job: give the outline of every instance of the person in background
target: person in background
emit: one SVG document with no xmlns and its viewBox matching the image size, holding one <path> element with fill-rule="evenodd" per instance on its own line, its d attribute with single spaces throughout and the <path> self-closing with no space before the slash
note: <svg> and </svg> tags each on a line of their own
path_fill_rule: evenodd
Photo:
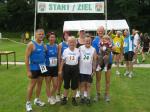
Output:
<svg viewBox="0 0 150 112">
<path fill-rule="evenodd" d="M 124 39 L 123 49 L 124 51 L 124 56 L 126 64 L 126 73 L 125 71 L 124 76 L 129 76 L 127 77 L 132 78 L 134 74 L 133 73 L 133 63 L 132 62 L 134 54 L 134 46 L 133 42 L 134 44 L 133 38 L 135 38 L 131 36 L 127 30 L 125 30 L 124 33 L 125 38 Z"/>
<path fill-rule="evenodd" d="M 137 63 L 138 65 L 139 61 L 137 57 L 138 51 L 138 50 L 140 47 L 140 38 L 137 30 L 133 29 L 132 32 L 133 37 L 134 35 L 134 41 L 133 39 L 134 45 L 134 56 L 133 63 L 137 64 L 135 63 Z"/>
<path fill-rule="evenodd" d="M 31 41 L 27 46 L 25 54 L 25 61 L 27 73 L 27 75 L 30 81 L 29 82 L 28 88 L 27 91 L 27 96 L 26 107 L 26 111 L 28 112 L 32 111 L 32 107 L 31 100 L 33 92 L 33 91 L 36 85 L 36 97 L 34 101 L 34 104 L 39 106 L 43 106 L 46 104 L 39 99 L 39 98 L 41 90 L 42 82 L 41 84 L 42 79 L 42 75 L 46 72 L 47 72 L 46 66 L 45 63 L 45 50 L 43 42 L 44 34 L 44 30 L 42 29 L 37 29 L 35 33 L 35 41 Z"/>
<path fill-rule="evenodd" d="M 146 59 L 145 57 L 145 53 L 146 53 L 150 51 L 150 38 L 148 34 L 149 33 L 144 33 L 144 36 L 142 40 L 143 45 L 142 52 L 142 61 L 143 63 Z"/>
</svg>

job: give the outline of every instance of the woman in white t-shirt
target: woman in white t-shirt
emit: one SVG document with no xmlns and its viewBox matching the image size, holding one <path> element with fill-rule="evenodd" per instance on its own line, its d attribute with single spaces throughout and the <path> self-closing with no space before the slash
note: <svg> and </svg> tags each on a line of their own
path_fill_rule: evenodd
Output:
<svg viewBox="0 0 150 112">
<path fill-rule="evenodd" d="M 63 69 L 64 88 L 64 98 L 62 100 L 61 104 L 64 105 L 67 103 L 67 99 L 68 93 L 69 88 L 71 87 L 72 91 L 72 103 L 75 107 L 76 106 L 78 105 L 76 99 L 75 100 L 76 91 L 78 87 L 79 75 L 79 58 L 80 56 L 79 49 L 76 48 L 76 41 L 75 37 L 71 36 L 68 39 L 68 45 L 69 47 L 65 49 L 62 55 L 62 61 L 60 66 L 59 73 L 60 74 L 61 74 Z"/>
<path fill-rule="evenodd" d="M 87 36 L 86 38 L 85 36 L 85 45 L 83 45 L 79 47 L 80 53 L 80 76 L 81 92 L 81 98 L 80 103 L 83 103 L 81 104 L 85 103 L 89 105 L 91 103 L 90 98 L 90 94 L 92 79 L 93 72 L 95 72 L 96 66 L 96 57 L 97 57 L 95 48 L 91 46 L 91 38 Z M 84 91 L 87 91 L 87 98 L 85 97 L 84 96 Z"/>
</svg>

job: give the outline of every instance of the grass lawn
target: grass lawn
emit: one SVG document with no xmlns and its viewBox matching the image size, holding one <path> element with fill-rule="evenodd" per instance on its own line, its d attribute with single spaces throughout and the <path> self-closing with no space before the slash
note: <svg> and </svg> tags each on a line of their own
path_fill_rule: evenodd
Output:
<svg viewBox="0 0 150 112">
<path fill-rule="evenodd" d="M 139 68 L 134 70 L 135 74 L 136 74 L 134 78 L 130 79 L 126 77 L 122 76 L 120 77 L 116 77 L 114 73 L 115 73 L 114 68 L 112 71 L 110 95 L 111 97 L 111 102 L 109 103 L 104 102 L 103 96 L 104 92 L 104 75 L 102 78 L 102 92 L 101 101 L 94 103 L 90 106 L 84 105 L 82 105 L 75 107 L 71 105 L 70 100 L 66 106 L 62 106 L 59 104 L 52 106 L 48 104 L 44 107 L 43 108 L 39 107 L 33 105 L 34 112 L 150 112 L 150 108 L 149 104 L 150 100 L 150 88 L 149 84 L 150 80 L 150 73 L 149 69 L 143 68 Z M 0 112 L 25 112 L 25 103 L 26 91 L 28 83 L 28 79 L 27 79 L 25 70 L 25 66 L 16 66 L 10 65 L 9 69 L 7 71 L 6 66 L 7 65 L 1 65 L 0 68 Z M 43 84 L 42 92 L 41 95 L 41 99 L 47 103 L 47 99 L 45 91 L 45 84 Z M 92 97 L 94 97 L 96 91 L 95 90 L 95 79 L 92 85 Z M 123 73 L 125 68 L 121 68 L 121 73 Z"/>
<path fill-rule="evenodd" d="M 16 51 L 16 57 L 17 61 L 24 61 L 24 57 L 26 46 L 26 45 L 15 43 L 8 40 L 0 40 L 0 52 L 1 50 L 4 51 L 10 51 L 8 50 L 12 51 Z M 145 64 L 150 64 L 150 54 L 144 56 L 146 56 L 146 61 L 142 63 L 144 63 Z M 140 62 L 141 64 L 142 62 L 142 56 L 140 55 L 138 55 L 138 58 Z M 9 56 L 9 61 L 13 61 L 13 56 Z M 6 59 L 3 55 L 2 57 L 2 61 L 6 61 Z M 14 39 L 12 40 L 16 40 L 18 39 Z"/>
</svg>

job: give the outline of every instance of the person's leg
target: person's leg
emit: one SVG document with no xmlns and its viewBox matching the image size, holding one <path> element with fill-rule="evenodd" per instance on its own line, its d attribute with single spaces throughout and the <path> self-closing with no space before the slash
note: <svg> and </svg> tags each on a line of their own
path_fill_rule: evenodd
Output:
<svg viewBox="0 0 150 112">
<path fill-rule="evenodd" d="M 55 77 L 52 77 L 52 81 L 53 87 L 51 91 L 51 95 L 54 96 L 56 92 L 57 88 L 57 79 L 59 78 Z"/>
<path fill-rule="evenodd" d="M 39 77 L 37 81 L 36 92 L 36 98 L 39 98 L 41 91 L 42 84 L 44 77 Z"/>
<path fill-rule="evenodd" d="M 82 100 L 84 97 L 85 86 L 85 82 L 81 82 L 80 85 L 81 98 Z M 87 88 L 86 87 L 86 89 L 87 89 Z"/>
<path fill-rule="evenodd" d="M 111 70 L 110 69 L 106 72 L 105 73 L 105 82 L 106 86 L 105 91 L 105 101 L 109 102 L 110 100 L 109 93 L 110 95 L 109 91 L 110 93 L 110 82 Z"/>
<path fill-rule="evenodd" d="M 40 76 L 37 81 L 36 90 L 36 97 L 34 101 L 34 104 L 38 106 L 44 106 L 46 104 L 43 102 L 39 99 L 41 91 L 42 83 L 42 82 L 44 78 L 45 77 L 42 77 Z"/>
<path fill-rule="evenodd" d="M 116 61 L 115 59 L 116 65 L 116 75 L 120 75 L 119 68 L 120 56 L 120 54 L 116 54 L 116 59 L 115 57 Z"/>
<path fill-rule="evenodd" d="M 100 89 L 101 77 L 101 70 L 100 72 L 96 72 L 96 93 L 97 91 L 95 99 L 93 100 L 97 101 L 100 100 Z"/>
<path fill-rule="evenodd" d="M 27 101 L 31 101 L 32 96 L 33 92 L 34 89 L 37 82 L 37 79 L 30 79 L 30 81 L 28 85 L 27 94 Z"/>
<path fill-rule="evenodd" d="M 45 77 L 46 89 L 46 93 L 48 98 L 50 98 L 51 94 L 50 91 L 50 87 L 51 83 L 50 80 L 50 76 L 46 76 L 48 77 Z"/>
<path fill-rule="evenodd" d="M 57 94 L 60 95 L 61 88 L 63 81 L 63 74 L 59 74 L 58 76 L 57 87 Z"/>
<path fill-rule="evenodd" d="M 31 100 L 31 96 L 32 98 L 33 91 L 37 82 L 37 79 L 31 79 L 28 85 L 27 93 L 27 97 L 26 101 L 27 99 L 26 104 L 26 111 L 32 111 Z"/>
</svg>

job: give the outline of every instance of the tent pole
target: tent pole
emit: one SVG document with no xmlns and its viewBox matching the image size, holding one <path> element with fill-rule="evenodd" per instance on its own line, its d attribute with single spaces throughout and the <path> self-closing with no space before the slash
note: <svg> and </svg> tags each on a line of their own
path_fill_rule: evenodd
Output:
<svg viewBox="0 0 150 112">
<path fill-rule="evenodd" d="M 107 0 L 105 0 L 105 36 L 107 33 Z"/>
<path fill-rule="evenodd" d="M 34 39 L 35 41 L 35 37 L 36 27 L 36 18 L 37 6 L 37 0 L 35 0 L 35 9 L 34 22 Z"/>
</svg>

